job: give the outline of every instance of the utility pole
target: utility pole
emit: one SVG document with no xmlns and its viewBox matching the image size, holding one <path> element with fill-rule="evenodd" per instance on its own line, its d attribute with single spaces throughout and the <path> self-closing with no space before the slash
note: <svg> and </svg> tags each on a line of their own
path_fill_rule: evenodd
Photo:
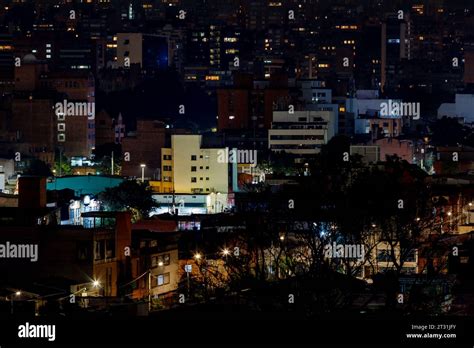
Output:
<svg viewBox="0 0 474 348">
<path fill-rule="evenodd" d="M 111 175 L 114 175 L 114 153 L 112 150 L 111 157 Z"/>
<path fill-rule="evenodd" d="M 149 270 L 148 273 L 148 311 L 150 312 L 152 307 L 151 304 L 152 297 L 151 294 L 151 281 L 152 277 L 151 270 Z"/>
<path fill-rule="evenodd" d="M 59 147 L 59 176 L 62 177 L 62 149 L 63 148 Z"/>
<path fill-rule="evenodd" d="M 190 293 L 190 271 L 189 273 L 187 269 L 186 273 L 187 275 L 187 293 L 189 299 Z"/>
</svg>

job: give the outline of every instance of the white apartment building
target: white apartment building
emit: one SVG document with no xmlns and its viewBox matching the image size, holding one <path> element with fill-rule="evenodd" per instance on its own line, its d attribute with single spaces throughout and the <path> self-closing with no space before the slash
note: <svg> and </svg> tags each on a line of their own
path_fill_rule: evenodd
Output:
<svg viewBox="0 0 474 348">
<path fill-rule="evenodd" d="M 202 148 L 202 135 L 172 135 L 171 142 L 171 148 L 163 148 L 162 153 L 164 157 L 162 165 L 163 169 L 163 179 L 167 189 L 158 194 L 153 195 L 154 200 L 158 202 L 160 206 L 151 214 L 174 213 L 181 215 L 219 213 L 229 208 L 229 162 L 221 160 L 219 154 L 229 152 L 224 148 Z"/>
<path fill-rule="evenodd" d="M 202 139 L 202 135 L 173 135 L 172 138 L 173 178 L 174 190 L 177 193 L 209 193 L 214 192 L 227 193 L 229 186 L 228 163 L 219 163 L 218 158 L 219 150 L 226 150 L 215 148 L 201 148 Z"/>
<path fill-rule="evenodd" d="M 304 155 L 319 153 L 321 146 L 327 143 L 337 132 L 337 128 L 338 124 L 337 115 L 334 111 L 294 111 L 294 113 L 290 113 L 286 111 L 274 111 L 272 126 L 268 133 L 269 141 L 269 148 L 273 151 L 284 151 L 290 153 Z"/>
</svg>

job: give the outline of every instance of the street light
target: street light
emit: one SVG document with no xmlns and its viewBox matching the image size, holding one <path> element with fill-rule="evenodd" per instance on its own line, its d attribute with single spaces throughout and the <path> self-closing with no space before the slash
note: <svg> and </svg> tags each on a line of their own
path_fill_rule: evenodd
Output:
<svg viewBox="0 0 474 348">
<path fill-rule="evenodd" d="M 93 287 L 96 288 L 100 286 L 100 284 L 98 280 L 94 280 L 93 283 Z"/>
<path fill-rule="evenodd" d="M 451 215 L 452 217 L 452 212 L 448 212 L 447 214 L 449 217 L 449 224 L 450 234 L 452 231 L 453 225 Z"/>
<path fill-rule="evenodd" d="M 230 251 L 226 248 L 224 249 L 223 249 L 222 253 L 224 256 L 228 256 L 230 253 Z"/>
<path fill-rule="evenodd" d="M 140 164 L 141 170 L 141 180 L 143 184 L 144 181 L 144 172 L 146 165 L 147 164 Z"/>
<path fill-rule="evenodd" d="M 468 210 L 468 215 L 467 213 L 468 217 L 468 223 L 470 226 L 470 209 L 471 208 L 472 208 L 472 202 L 470 202 L 468 203 L 469 207 L 471 207 L 469 209 Z"/>
<path fill-rule="evenodd" d="M 220 192 L 216 192 L 218 193 L 214 193 L 216 194 L 215 200 L 215 204 L 216 210 L 215 208 L 216 213 L 218 213 L 222 210 L 221 203 L 219 200 L 221 194 Z"/>
<path fill-rule="evenodd" d="M 197 260 L 201 259 L 201 254 L 200 253 L 196 253 L 194 256 L 195 259 Z"/>
<path fill-rule="evenodd" d="M 13 294 L 11 294 L 10 297 L 11 310 L 11 314 L 15 313 L 14 312 L 14 309 Z M 21 291 L 16 291 L 15 294 L 16 296 L 20 296 L 21 295 Z"/>
</svg>

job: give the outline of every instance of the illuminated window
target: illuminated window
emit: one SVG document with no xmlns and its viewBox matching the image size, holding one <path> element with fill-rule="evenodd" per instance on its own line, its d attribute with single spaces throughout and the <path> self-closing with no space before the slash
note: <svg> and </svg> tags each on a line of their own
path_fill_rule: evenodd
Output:
<svg viewBox="0 0 474 348">
<path fill-rule="evenodd" d="M 160 286 L 166 285 L 170 283 L 170 274 L 169 272 L 164 274 L 158 275 L 157 280 L 157 285 Z"/>
</svg>

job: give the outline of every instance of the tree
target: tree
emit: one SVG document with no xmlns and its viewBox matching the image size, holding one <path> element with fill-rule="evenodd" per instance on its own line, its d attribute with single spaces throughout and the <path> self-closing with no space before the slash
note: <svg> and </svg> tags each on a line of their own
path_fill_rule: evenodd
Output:
<svg viewBox="0 0 474 348">
<path fill-rule="evenodd" d="M 53 173 L 57 176 L 72 175 L 73 171 L 70 164 L 70 160 L 66 157 L 62 151 L 56 151 L 55 156 L 55 161 L 53 171 Z"/>
<path fill-rule="evenodd" d="M 127 210 L 131 211 L 133 215 L 132 219 L 135 221 L 148 217 L 151 210 L 157 206 L 152 196 L 152 192 L 148 185 L 144 183 L 140 183 L 131 180 L 122 182 L 119 186 L 107 189 L 99 195 L 99 199 L 101 200 L 108 210 L 115 211 L 123 211 Z"/>
<path fill-rule="evenodd" d="M 94 161 L 96 168 L 100 174 L 112 174 L 111 168 L 112 158 L 112 152 L 114 159 L 114 168 L 113 172 L 115 175 L 119 175 L 121 171 L 121 163 L 122 153 L 120 144 L 111 143 L 107 143 L 96 147 L 94 151 Z"/>
<path fill-rule="evenodd" d="M 296 156 L 292 154 L 282 151 L 280 152 L 269 152 L 267 156 L 262 156 L 268 158 L 258 162 L 257 168 L 262 171 L 266 174 L 272 174 L 276 176 L 294 176 L 299 174 L 303 172 L 303 169 L 299 168 L 295 163 Z"/>
<path fill-rule="evenodd" d="M 472 132 L 465 127 L 459 123 L 457 119 L 444 117 L 435 122 L 432 128 L 432 140 L 433 144 L 440 146 L 456 146 L 459 144 L 466 144 L 466 139 Z"/>
</svg>

